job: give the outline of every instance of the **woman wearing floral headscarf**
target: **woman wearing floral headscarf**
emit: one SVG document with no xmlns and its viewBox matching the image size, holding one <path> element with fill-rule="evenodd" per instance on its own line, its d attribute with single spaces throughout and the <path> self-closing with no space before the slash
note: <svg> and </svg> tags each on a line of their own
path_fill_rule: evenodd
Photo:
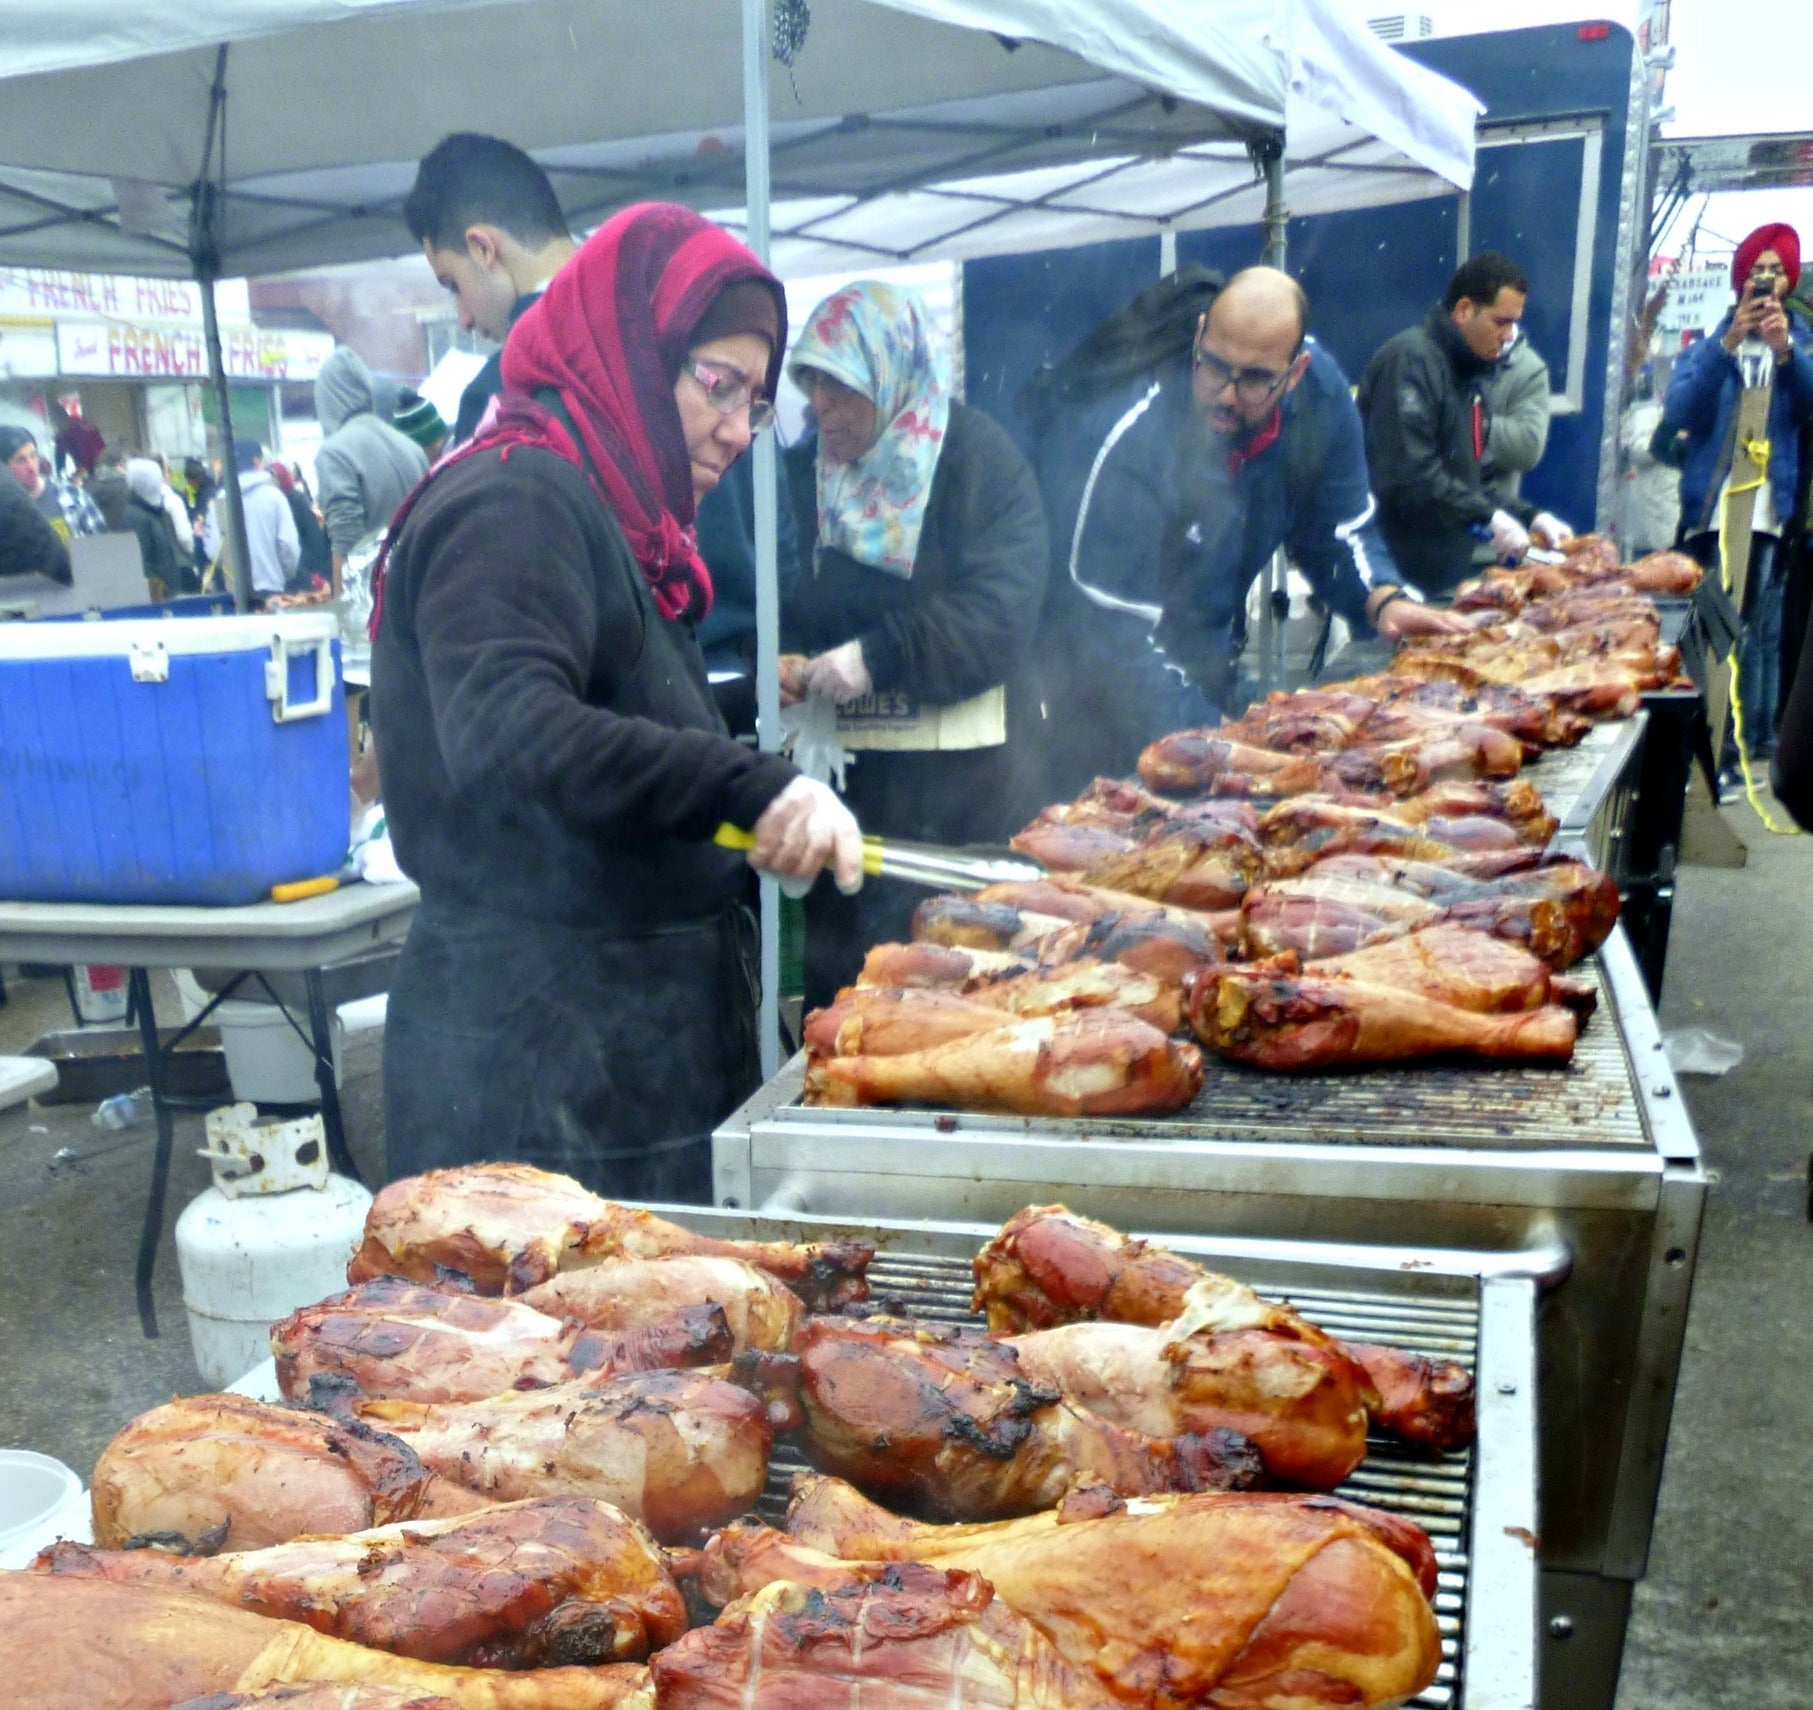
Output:
<svg viewBox="0 0 1813 1710">
<path fill-rule="evenodd" d="M 1046 574 L 1046 528 L 1035 476 L 1007 434 L 987 416 L 952 399 L 949 355 L 921 297 L 911 291 L 867 280 L 845 287 L 817 306 L 790 356 L 790 372 L 812 405 L 818 431 L 788 456 L 803 551 L 798 582 L 784 591 L 783 638 L 801 656 L 784 661 L 783 683 L 791 697 L 816 696 L 839 703 L 841 740 L 857 755 L 847 774 L 848 801 L 868 832 L 944 844 L 1001 841 L 1019 827 L 1039 803 L 1037 701 L 1027 662 Z M 853 898 L 820 888 L 807 899 L 806 987 L 808 1002 L 825 1002 L 853 978 L 869 945 L 907 934 L 915 893 L 890 881 L 875 881 Z"/>
</svg>

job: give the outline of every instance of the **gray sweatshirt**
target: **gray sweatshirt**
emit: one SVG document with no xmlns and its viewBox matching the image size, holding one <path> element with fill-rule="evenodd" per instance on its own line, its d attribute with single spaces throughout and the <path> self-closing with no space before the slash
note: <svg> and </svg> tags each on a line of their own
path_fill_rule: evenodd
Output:
<svg viewBox="0 0 1813 1710">
<path fill-rule="evenodd" d="M 250 580 L 254 594 L 269 595 L 283 593 L 299 562 L 299 535 L 288 501 L 265 469 L 254 469 L 239 474 L 250 559 Z M 210 505 L 204 529 L 204 547 L 211 560 L 221 554 L 225 529 L 224 498 L 217 496 Z"/>
<path fill-rule="evenodd" d="M 1522 475 L 1535 467 L 1545 451 L 1550 422 L 1550 377 L 1545 363 L 1521 332 L 1510 348 L 1482 378 L 1481 385 L 1489 411 L 1490 423 L 1482 469 L 1483 483 L 1496 500 L 1518 497 Z"/>
<path fill-rule="evenodd" d="M 428 465 L 423 449 L 374 414 L 373 379 L 364 361 L 350 347 L 340 346 L 329 356 L 315 382 L 316 413 L 325 437 L 315 455 L 316 488 L 332 553 L 342 559 L 362 537 L 387 525 L 413 486 L 426 474 Z"/>
</svg>

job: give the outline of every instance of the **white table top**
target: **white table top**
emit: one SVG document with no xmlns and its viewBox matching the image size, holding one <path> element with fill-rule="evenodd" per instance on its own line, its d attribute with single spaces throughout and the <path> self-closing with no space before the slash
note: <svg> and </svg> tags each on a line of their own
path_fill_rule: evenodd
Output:
<svg viewBox="0 0 1813 1710">
<path fill-rule="evenodd" d="M 241 907 L 198 907 L 0 902 L 0 960 L 55 963 L 97 963 L 149 968 L 204 966 L 237 969 L 303 970 L 326 966 L 403 938 L 421 895 L 414 883 L 371 885 L 354 882 L 329 893 L 290 903 L 262 902 Z"/>
<path fill-rule="evenodd" d="M 58 1078 L 54 1065 L 42 1058 L 30 1057 L 0 1056 L 0 1111 L 20 1105 L 55 1088 Z"/>
</svg>

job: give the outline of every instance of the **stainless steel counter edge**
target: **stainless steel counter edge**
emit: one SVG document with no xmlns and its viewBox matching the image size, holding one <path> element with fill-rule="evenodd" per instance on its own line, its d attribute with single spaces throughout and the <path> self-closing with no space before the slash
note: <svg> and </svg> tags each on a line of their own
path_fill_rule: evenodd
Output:
<svg viewBox="0 0 1813 1710">
<path fill-rule="evenodd" d="M 1526 1278 L 1496 1277 L 1482 1283 L 1476 1397 L 1480 1462 L 1492 1465 L 1493 1477 L 1476 1480 L 1469 1551 L 1471 1577 L 1461 1673 L 1463 1710 L 1533 1710 L 1536 1702 L 1538 1497 L 1535 1344 L 1535 1284 Z"/>
<path fill-rule="evenodd" d="M 1561 813 L 1556 842 L 1584 833 L 1625 770 L 1645 735 L 1648 719 L 1647 711 L 1640 710 L 1630 718 L 1597 727 L 1614 731 L 1590 779 Z"/>
<path fill-rule="evenodd" d="M 859 1153 L 850 1148 L 851 1133 L 785 1118 L 759 1119 L 752 1132 L 761 1142 L 763 1172 L 807 1175 L 832 1171 L 844 1178 L 934 1177 L 1023 1183 L 1035 1197 L 1048 1196 L 1057 1182 L 1173 1191 L 1186 1179 L 1190 1191 L 1414 1202 L 1426 1201 L 1648 1212 L 1657 1204 L 1662 1165 L 1653 1154 L 1552 1151 L 1515 1152 L 1365 1145 L 1168 1140 L 1160 1134 L 1141 1139 L 1016 1137 L 963 1129 L 928 1136 L 919 1126 L 889 1124 L 886 1112 L 868 1112 Z M 728 1190 L 747 1203 L 749 1134 L 728 1125 L 720 1135 L 745 1153 L 743 1185 Z"/>
<path fill-rule="evenodd" d="M 1658 1018 L 1626 932 L 1621 925 L 1615 928 L 1599 952 L 1601 972 L 1617 1019 L 1651 1142 L 1657 1155 L 1669 1164 L 1699 1169 L 1700 1152 L 1688 1112 L 1666 1054 Z"/>
</svg>

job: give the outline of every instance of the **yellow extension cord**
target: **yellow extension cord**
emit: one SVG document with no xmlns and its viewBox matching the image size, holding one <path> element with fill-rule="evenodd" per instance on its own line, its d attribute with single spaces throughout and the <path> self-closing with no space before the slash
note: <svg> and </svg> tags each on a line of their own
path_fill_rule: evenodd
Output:
<svg viewBox="0 0 1813 1710">
<path fill-rule="evenodd" d="M 1785 836 L 1800 835 L 1798 826 L 1778 821 L 1766 808 L 1755 780 L 1745 732 L 1740 688 L 1740 664 L 1747 637 L 1734 646 L 1727 662 L 1732 728 L 1746 800 L 1768 832 Z M 1719 539 L 1721 582 L 1728 597 L 1732 593 L 1728 541 L 1730 530 L 1730 501 L 1738 494 L 1759 490 L 1767 478 L 1771 447 L 1767 439 L 1745 439 L 1742 448 L 1758 470 L 1755 479 L 1726 487 L 1721 504 Z"/>
</svg>

